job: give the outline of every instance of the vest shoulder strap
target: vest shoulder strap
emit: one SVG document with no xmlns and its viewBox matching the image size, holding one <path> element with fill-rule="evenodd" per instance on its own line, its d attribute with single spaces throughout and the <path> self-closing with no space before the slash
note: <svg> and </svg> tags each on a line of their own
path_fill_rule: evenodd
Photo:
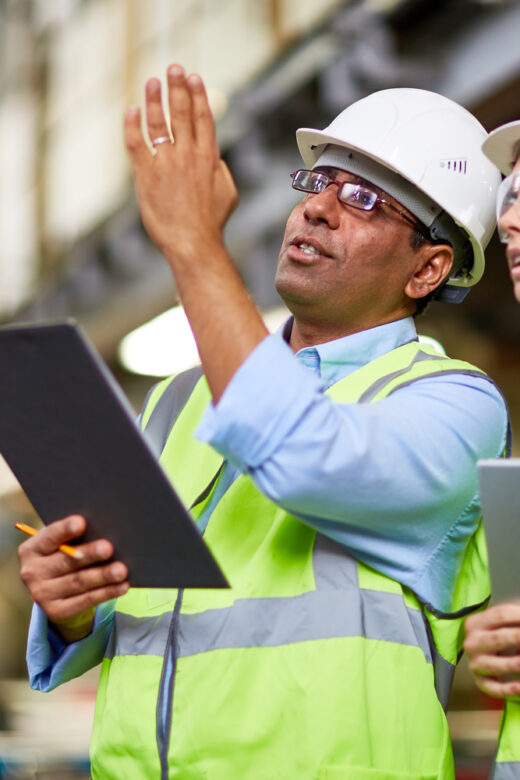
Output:
<svg viewBox="0 0 520 780">
<path fill-rule="evenodd" d="M 152 388 L 145 399 L 142 415 L 144 435 L 157 457 L 161 454 L 169 434 L 174 424 L 188 400 L 196 384 L 202 376 L 202 366 L 196 366 L 177 375 L 171 380 L 162 392 L 163 382 L 159 383 Z M 151 412 L 146 413 L 151 405 Z M 155 397 L 160 393 L 157 401 Z"/>
</svg>

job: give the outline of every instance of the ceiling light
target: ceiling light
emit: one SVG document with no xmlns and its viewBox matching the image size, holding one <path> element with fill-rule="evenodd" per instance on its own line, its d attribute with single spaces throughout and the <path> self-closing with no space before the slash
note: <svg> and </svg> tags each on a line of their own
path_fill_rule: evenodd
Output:
<svg viewBox="0 0 520 780">
<path fill-rule="evenodd" d="M 188 320 L 182 307 L 179 305 L 163 313 L 126 335 L 122 340 L 118 349 L 118 357 L 121 363 L 127 370 L 137 374 L 160 377 L 168 376 L 190 368 L 200 363 L 196 343 Z M 281 306 L 267 311 L 262 315 L 267 328 L 271 332 L 276 331 L 289 315 L 288 309 Z"/>
</svg>

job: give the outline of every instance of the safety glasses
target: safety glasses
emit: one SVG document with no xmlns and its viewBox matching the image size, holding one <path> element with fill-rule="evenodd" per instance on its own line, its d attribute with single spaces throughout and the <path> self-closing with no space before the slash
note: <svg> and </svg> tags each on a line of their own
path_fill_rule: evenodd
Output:
<svg viewBox="0 0 520 780">
<path fill-rule="evenodd" d="M 293 189 L 313 194 L 317 194 L 324 191 L 328 186 L 333 185 L 337 186 L 337 197 L 340 202 L 357 209 L 370 212 L 374 210 L 378 203 L 386 206 L 398 214 L 416 230 L 430 240 L 430 235 L 426 227 L 420 222 L 413 219 L 379 194 L 363 183 L 347 181 L 339 182 L 333 177 L 323 172 L 315 170 L 299 169 L 291 174 Z"/>
<path fill-rule="evenodd" d="M 507 244 L 509 239 L 507 232 L 500 225 L 500 218 L 513 206 L 516 213 L 520 218 L 520 204 L 519 200 L 520 190 L 520 173 L 512 173 L 502 181 L 498 189 L 496 203 L 496 213 L 498 225 L 498 233 L 501 242 Z"/>
</svg>

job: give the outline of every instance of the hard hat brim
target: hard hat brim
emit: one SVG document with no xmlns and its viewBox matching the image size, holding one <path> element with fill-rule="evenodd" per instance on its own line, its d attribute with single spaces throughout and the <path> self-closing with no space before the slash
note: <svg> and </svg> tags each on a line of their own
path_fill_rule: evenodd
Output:
<svg viewBox="0 0 520 780">
<path fill-rule="evenodd" d="M 520 119 L 515 121 L 505 124 L 492 131 L 482 145 L 482 151 L 491 162 L 505 175 L 509 175 L 512 171 L 516 161 L 515 154 L 518 156 L 518 145 L 520 141 Z"/>
</svg>

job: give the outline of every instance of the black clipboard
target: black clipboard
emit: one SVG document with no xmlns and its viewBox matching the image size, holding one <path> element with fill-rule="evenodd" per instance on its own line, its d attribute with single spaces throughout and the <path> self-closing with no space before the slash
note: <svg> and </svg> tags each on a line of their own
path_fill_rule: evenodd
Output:
<svg viewBox="0 0 520 780">
<path fill-rule="evenodd" d="M 130 584 L 134 587 L 229 587 L 226 579 L 138 427 L 135 413 L 112 374 L 76 322 L 69 320 L 55 323 L 0 326 L 0 451 L 44 524 L 74 514 L 83 514 L 88 522 L 88 529 L 81 541 L 107 537 L 114 545 L 114 559 L 123 561 L 128 567 Z"/>
</svg>

